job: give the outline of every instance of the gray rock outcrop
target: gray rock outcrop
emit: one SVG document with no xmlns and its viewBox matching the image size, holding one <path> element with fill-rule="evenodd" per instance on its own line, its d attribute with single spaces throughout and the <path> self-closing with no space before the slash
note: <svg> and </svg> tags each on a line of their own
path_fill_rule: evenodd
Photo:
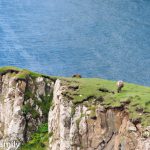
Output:
<svg viewBox="0 0 150 150">
<path fill-rule="evenodd" d="M 47 120 L 47 116 L 44 114 L 42 109 L 39 104 L 43 102 L 43 97 L 48 97 L 52 94 L 54 82 L 48 79 L 41 77 L 39 77 L 33 80 L 30 76 L 27 80 L 19 80 L 15 78 L 16 73 L 9 73 L 9 72 L 3 75 L 0 75 L 0 141 L 1 145 L 3 143 L 5 149 L 11 149 L 11 145 L 7 144 L 15 142 L 19 145 L 29 140 L 30 139 L 30 135 L 37 129 L 38 125 L 39 125 L 46 120 Z"/>
</svg>

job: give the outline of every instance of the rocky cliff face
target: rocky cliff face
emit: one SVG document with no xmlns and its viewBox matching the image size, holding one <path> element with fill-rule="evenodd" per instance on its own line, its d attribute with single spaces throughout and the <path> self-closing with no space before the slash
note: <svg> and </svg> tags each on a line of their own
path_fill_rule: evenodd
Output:
<svg viewBox="0 0 150 150">
<path fill-rule="evenodd" d="M 29 140 L 30 139 L 30 135 L 35 131 L 40 124 L 46 121 L 47 121 L 47 114 L 45 105 L 47 104 L 49 108 L 50 98 L 52 94 L 54 82 L 48 78 L 38 77 L 34 79 L 30 77 L 24 80 L 16 78 L 18 72 L 8 72 L 8 73 L 0 75 L 0 142 L 2 145 L 4 149 L 9 149 L 14 148 L 14 145 L 13 145 L 7 143 L 15 142 L 18 146 L 18 144 L 23 143 Z"/>
<path fill-rule="evenodd" d="M 129 120 L 128 115 L 124 110 L 118 109 L 106 109 L 102 106 L 101 106 L 99 102 L 94 101 L 89 104 L 88 101 L 80 104 L 74 105 L 71 99 L 66 98 L 63 93 L 67 90 L 67 86 L 63 85 L 63 83 L 59 80 L 57 80 L 54 89 L 54 95 L 53 102 L 54 104 L 49 113 L 49 132 L 53 133 L 49 140 L 49 149 L 52 150 L 150 150 L 150 139 L 142 137 L 143 130 L 140 124 L 134 124 Z"/>
<path fill-rule="evenodd" d="M 0 75 L 0 143 L 11 142 L 15 141 L 19 144 L 28 142 L 30 139 L 32 134 L 37 130 L 39 125 L 43 123 L 48 123 L 49 137 L 49 141 L 48 148 L 45 147 L 45 149 L 54 150 L 150 150 L 150 140 L 149 136 L 150 132 L 150 128 L 148 127 L 143 128 L 140 123 L 135 123 L 131 122 L 127 113 L 124 108 L 107 108 L 102 105 L 101 102 L 102 99 L 96 99 L 93 97 L 91 102 L 87 99 L 79 103 L 74 103 L 71 95 L 65 94 L 70 90 L 78 90 L 78 87 L 74 86 L 71 87 L 68 83 L 64 82 L 63 79 L 59 79 L 55 80 L 51 78 L 43 76 L 32 76 L 28 75 L 24 77 L 17 71 L 8 71 Z M 17 148 L 10 144 L 8 145 L 3 145 L 3 150 L 14 150 Z"/>
</svg>

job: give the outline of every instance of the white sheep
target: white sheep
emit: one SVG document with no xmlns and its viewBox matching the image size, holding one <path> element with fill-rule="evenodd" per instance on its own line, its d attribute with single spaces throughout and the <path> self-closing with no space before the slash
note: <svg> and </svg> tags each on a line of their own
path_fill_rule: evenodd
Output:
<svg viewBox="0 0 150 150">
<path fill-rule="evenodd" d="M 120 93 L 122 88 L 124 87 L 124 82 L 120 80 L 121 81 L 117 81 L 117 92 Z"/>
</svg>

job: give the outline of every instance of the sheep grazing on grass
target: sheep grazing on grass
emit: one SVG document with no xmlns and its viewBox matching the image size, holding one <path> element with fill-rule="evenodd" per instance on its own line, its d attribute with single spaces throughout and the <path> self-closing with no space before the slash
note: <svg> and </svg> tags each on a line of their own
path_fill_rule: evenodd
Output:
<svg viewBox="0 0 150 150">
<path fill-rule="evenodd" d="M 124 86 L 124 82 L 120 80 L 120 81 L 117 82 L 117 91 L 119 94 Z"/>
</svg>

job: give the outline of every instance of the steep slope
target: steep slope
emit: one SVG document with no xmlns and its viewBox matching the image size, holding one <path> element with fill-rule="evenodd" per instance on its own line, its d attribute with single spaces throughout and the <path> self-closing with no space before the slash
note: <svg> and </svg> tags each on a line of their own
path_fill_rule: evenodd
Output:
<svg viewBox="0 0 150 150">
<path fill-rule="evenodd" d="M 0 137 L 1 141 L 0 142 L 4 144 L 8 144 L 9 145 L 4 145 L 4 149 L 8 149 L 15 146 L 7 143 L 11 143 L 15 142 L 17 146 L 28 141 L 33 133 L 38 129 L 39 125 L 44 124 L 42 123 L 47 123 L 48 112 L 51 104 L 52 97 L 52 93 L 55 80 L 52 79 L 41 75 L 32 73 L 26 70 L 20 70 L 12 68 L 4 68 L 5 70 L 6 71 L 2 70 L 0 76 Z"/>
<path fill-rule="evenodd" d="M 73 78 L 51 77 L 31 72 L 30 71 L 13 67 L 0 68 L 0 142 L 4 144 L 1 147 L 5 150 L 15 150 L 18 145 L 21 150 L 43 150 L 47 149 L 52 150 L 111 150 L 111 149 L 118 150 L 150 150 L 150 145 L 150 88 L 133 84 L 125 83 L 125 86 L 122 92 L 118 94 L 116 91 L 116 84 L 114 81 L 110 81 L 99 79 Z"/>
</svg>

